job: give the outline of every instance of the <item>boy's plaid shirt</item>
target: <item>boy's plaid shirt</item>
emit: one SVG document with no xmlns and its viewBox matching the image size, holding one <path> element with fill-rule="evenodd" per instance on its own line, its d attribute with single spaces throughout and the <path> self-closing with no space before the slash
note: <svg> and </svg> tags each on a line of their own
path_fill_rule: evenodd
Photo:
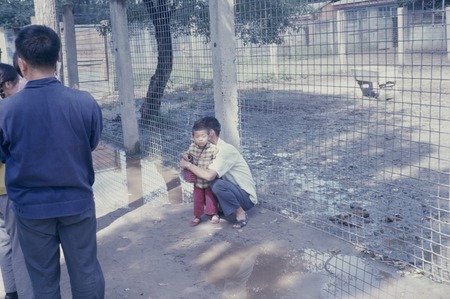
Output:
<svg viewBox="0 0 450 299">
<path fill-rule="evenodd" d="M 218 150 L 215 145 L 208 142 L 203 149 L 199 148 L 195 143 L 191 143 L 188 150 L 187 154 L 193 157 L 192 163 L 197 166 L 201 168 L 207 168 L 215 158 L 217 154 Z M 206 188 L 210 186 L 209 182 L 201 178 L 197 178 L 197 182 L 195 184 L 196 187 L 201 188 Z"/>
</svg>

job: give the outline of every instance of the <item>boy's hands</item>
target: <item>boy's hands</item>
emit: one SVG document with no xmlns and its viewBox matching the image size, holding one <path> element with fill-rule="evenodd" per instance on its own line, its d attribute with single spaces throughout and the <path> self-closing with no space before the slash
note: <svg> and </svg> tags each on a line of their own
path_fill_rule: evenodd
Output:
<svg viewBox="0 0 450 299">
<path fill-rule="evenodd" d="M 187 168 L 192 165 L 188 160 L 184 158 L 184 155 L 183 158 L 180 160 L 179 165 L 180 168 L 183 169 Z"/>
</svg>

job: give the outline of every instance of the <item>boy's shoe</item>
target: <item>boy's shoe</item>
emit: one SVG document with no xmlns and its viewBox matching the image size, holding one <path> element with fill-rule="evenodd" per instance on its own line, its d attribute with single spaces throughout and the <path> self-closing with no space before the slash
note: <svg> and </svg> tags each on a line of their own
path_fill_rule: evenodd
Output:
<svg viewBox="0 0 450 299">
<path fill-rule="evenodd" d="M 190 222 L 190 226 L 192 227 L 196 226 L 201 223 L 201 218 L 197 217 L 196 217 Z"/>
<path fill-rule="evenodd" d="M 233 228 L 237 229 L 241 229 L 246 226 L 248 221 L 248 216 L 246 212 L 245 214 L 245 218 L 240 220 L 235 219 L 237 220 L 233 223 Z"/>
<path fill-rule="evenodd" d="M 218 224 L 220 223 L 220 219 L 219 215 L 213 215 L 210 221 L 212 224 Z"/>
</svg>

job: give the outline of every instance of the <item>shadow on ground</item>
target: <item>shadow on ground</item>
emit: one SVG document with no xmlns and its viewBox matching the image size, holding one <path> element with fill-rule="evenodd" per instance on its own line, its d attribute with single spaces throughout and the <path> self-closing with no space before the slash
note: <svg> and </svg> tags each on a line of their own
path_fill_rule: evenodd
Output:
<svg viewBox="0 0 450 299">
<path fill-rule="evenodd" d="M 154 299 L 191 298 L 259 298 L 296 298 L 444 298 L 450 289 L 448 285 L 437 284 L 422 276 L 403 275 L 398 269 L 367 258 L 348 243 L 259 207 L 252 209 L 248 226 L 241 230 L 234 230 L 230 223 L 222 219 L 219 225 L 210 224 L 207 220 L 192 229 L 188 224 L 192 216 L 192 206 L 188 204 L 170 204 L 160 206 L 145 205 L 133 209 L 107 214 L 109 218 L 98 234 L 99 258 L 105 274 L 106 284 L 106 298 L 150 298 Z M 70 298 L 70 285 L 65 270 L 62 279 L 63 298 Z"/>
</svg>

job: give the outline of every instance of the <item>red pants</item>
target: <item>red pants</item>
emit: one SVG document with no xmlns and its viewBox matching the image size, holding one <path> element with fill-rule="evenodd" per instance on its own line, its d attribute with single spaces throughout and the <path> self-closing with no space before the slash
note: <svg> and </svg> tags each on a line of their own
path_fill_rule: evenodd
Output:
<svg viewBox="0 0 450 299">
<path fill-rule="evenodd" d="M 216 215 L 218 212 L 218 205 L 217 201 L 212 192 L 210 188 L 199 188 L 194 186 L 193 198 L 194 204 L 194 216 L 200 218 L 205 212 L 205 205 L 206 207 L 206 215 Z"/>
</svg>

